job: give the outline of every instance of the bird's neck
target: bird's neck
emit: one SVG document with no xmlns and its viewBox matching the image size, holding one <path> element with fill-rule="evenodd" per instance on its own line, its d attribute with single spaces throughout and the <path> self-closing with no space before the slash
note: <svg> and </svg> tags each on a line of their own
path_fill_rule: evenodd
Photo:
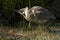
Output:
<svg viewBox="0 0 60 40">
<path fill-rule="evenodd" d="M 25 9 L 25 16 L 27 19 L 28 15 L 28 9 Z"/>
</svg>

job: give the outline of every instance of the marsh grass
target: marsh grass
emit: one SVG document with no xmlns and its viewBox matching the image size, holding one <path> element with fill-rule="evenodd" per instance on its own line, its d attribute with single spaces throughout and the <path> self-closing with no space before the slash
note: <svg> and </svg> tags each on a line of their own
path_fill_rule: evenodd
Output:
<svg viewBox="0 0 60 40">
<path fill-rule="evenodd" d="M 9 26 L 7 25 L 6 26 L 2 24 L 0 25 L 0 40 L 60 40 L 60 34 L 53 34 L 53 33 L 48 32 L 48 30 L 46 29 L 46 26 L 43 24 L 42 25 L 38 25 L 33 23 L 32 25 L 31 22 L 28 23 L 26 22 L 26 23 L 23 22 L 22 23 L 20 22 L 20 25 L 17 26 L 11 26 L 10 24 Z M 18 2 L 17 0 L 3 0 L 1 3 L 3 4 L 1 6 L 2 8 L 1 8 L 3 12 L 3 14 L 5 14 L 6 16 L 9 16 L 10 15 L 11 16 L 10 14 L 14 14 L 14 13 L 11 13 L 11 11 L 15 10 L 15 9 L 19 9 L 28 6 L 29 8 L 33 6 L 38 5 L 39 6 L 45 7 L 46 5 L 45 5 L 46 1 L 43 0 L 19 0 Z M 22 20 L 23 19 L 24 22 L 24 18 L 20 16 L 20 20 Z M 51 27 L 58 27 L 55 25 Z M 21 18 L 23 18 L 21 19 Z M 9 17 L 8 17 L 9 18 Z M 9 20 L 9 19 L 8 19 Z"/>
<path fill-rule="evenodd" d="M 48 32 L 47 30 L 44 29 L 47 29 L 45 28 L 46 26 L 43 25 L 40 25 L 40 26 L 38 25 L 36 26 L 36 25 L 31 25 L 29 28 L 28 26 L 25 26 L 28 25 L 28 24 L 25 23 L 25 24 L 23 24 L 24 26 L 22 26 L 22 24 L 19 25 L 19 27 L 17 26 L 17 27 L 14 27 L 12 26 L 10 27 L 10 26 L 7 26 L 5 27 L 6 26 L 0 25 L 0 38 L 1 40 L 15 40 L 16 39 L 16 40 L 60 40 L 59 36 L 60 37 L 60 34 L 53 34 L 53 33 Z M 26 25 L 25 24 L 26 24 Z"/>
</svg>

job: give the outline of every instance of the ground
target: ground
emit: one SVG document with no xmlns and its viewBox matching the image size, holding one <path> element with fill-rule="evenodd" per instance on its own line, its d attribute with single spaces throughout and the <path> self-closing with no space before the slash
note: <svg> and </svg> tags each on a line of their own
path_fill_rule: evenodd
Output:
<svg viewBox="0 0 60 40">
<path fill-rule="evenodd" d="M 18 26 L 20 27 L 14 27 L 10 26 L 12 27 L 8 26 L 10 27 L 6 26 L 6 27 L 1 25 L 0 28 L 0 40 L 60 40 L 60 34 L 55 34 L 54 32 L 56 31 L 52 32 L 49 32 L 46 28 L 45 26 L 39 26 L 41 25 L 37 26 L 33 26 L 25 27 L 25 25 L 22 26 L 24 27 Z M 52 27 L 52 29 L 53 29 L 53 28 Z"/>
</svg>

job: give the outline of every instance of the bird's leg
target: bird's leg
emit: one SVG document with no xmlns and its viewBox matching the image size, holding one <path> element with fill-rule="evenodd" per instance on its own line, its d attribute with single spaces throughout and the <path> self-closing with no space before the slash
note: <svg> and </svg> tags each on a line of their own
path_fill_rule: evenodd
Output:
<svg viewBox="0 0 60 40">
<path fill-rule="evenodd" d="M 39 28 L 41 26 L 39 23 Z"/>
<path fill-rule="evenodd" d="M 31 21 L 30 20 L 28 26 L 30 29 L 31 25 Z"/>
</svg>

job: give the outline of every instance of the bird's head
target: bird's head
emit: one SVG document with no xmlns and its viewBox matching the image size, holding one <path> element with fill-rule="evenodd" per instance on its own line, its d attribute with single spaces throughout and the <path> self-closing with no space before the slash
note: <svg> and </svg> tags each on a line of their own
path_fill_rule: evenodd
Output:
<svg viewBox="0 0 60 40">
<path fill-rule="evenodd" d="M 24 16 L 25 17 L 29 16 L 28 15 L 28 10 L 29 12 L 28 7 L 24 7 L 26 8 L 23 8 L 19 10 L 18 9 L 18 13 Z"/>
</svg>

